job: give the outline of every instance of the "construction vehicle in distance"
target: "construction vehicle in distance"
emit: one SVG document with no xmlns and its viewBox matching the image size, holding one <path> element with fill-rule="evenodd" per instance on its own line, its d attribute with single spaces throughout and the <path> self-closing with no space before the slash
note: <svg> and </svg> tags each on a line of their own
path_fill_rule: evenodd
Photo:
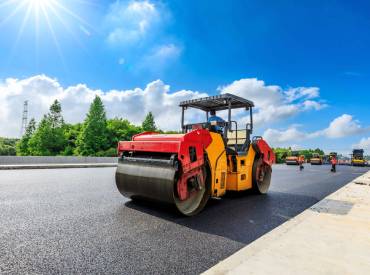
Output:
<svg viewBox="0 0 370 275">
<path fill-rule="evenodd" d="M 299 165 L 299 160 L 300 154 L 299 156 L 299 151 L 291 151 L 291 152 L 290 156 L 287 156 L 285 160 L 285 163 L 288 165 Z"/>
<path fill-rule="evenodd" d="M 311 159 L 310 157 L 310 161 L 311 165 L 321 165 L 323 164 L 323 160 L 322 156 L 318 153 L 313 153 Z"/>
<path fill-rule="evenodd" d="M 364 150 L 362 149 L 354 149 L 351 156 L 351 165 L 354 166 L 365 166 L 366 164 L 366 162 L 364 158 Z"/>
<path fill-rule="evenodd" d="M 184 101 L 179 104 L 182 109 L 181 120 L 182 134 L 161 134 L 153 132 L 146 132 L 133 136 L 132 141 L 120 141 L 118 145 L 118 166 L 116 172 L 116 184 L 118 189 L 124 196 L 134 199 L 143 199 L 168 203 L 174 205 L 181 214 L 191 216 L 202 210 L 210 197 L 221 197 L 228 191 L 241 191 L 251 189 L 260 194 L 265 194 L 269 189 L 272 171 L 272 165 L 275 161 L 275 156 L 273 151 L 262 137 L 251 137 L 253 127 L 252 110 L 254 106 L 253 102 L 231 94 L 224 94 L 215 96 Z M 189 108 L 194 108 L 205 112 L 206 122 L 185 124 L 184 113 Z M 231 119 L 231 111 L 238 108 L 248 111 L 250 122 L 240 129 L 237 122 Z M 221 111 L 227 110 L 228 117 L 227 121 L 214 121 L 208 122 L 208 116 L 211 111 Z"/>
</svg>

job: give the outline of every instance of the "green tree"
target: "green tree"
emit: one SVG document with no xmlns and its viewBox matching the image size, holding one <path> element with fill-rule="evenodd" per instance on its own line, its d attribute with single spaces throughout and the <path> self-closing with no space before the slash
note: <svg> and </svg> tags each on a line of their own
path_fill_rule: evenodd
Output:
<svg viewBox="0 0 370 275">
<path fill-rule="evenodd" d="M 318 148 L 317 147 L 314 151 L 313 149 L 313 152 L 317 153 L 323 156 L 324 155 L 325 155 L 324 151 L 322 149 Z"/>
<path fill-rule="evenodd" d="M 109 143 L 111 148 L 115 148 L 117 147 L 117 143 L 122 140 L 131 140 L 132 136 L 141 132 L 142 131 L 141 127 L 136 126 L 130 123 L 128 120 L 120 118 L 113 118 L 115 119 L 110 119 L 107 121 L 107 125 L 109 136 Z"/>
<path fill-rule="evenodd" d="M 77 145 L 77 140 L 82 128 L 82 124 L 80 123 L 76 123 L 78 124 L 65 124 L 64 129 L 64 134 L 66 141 L 66 146 L 63 152 L 62 151 L 62 155 L 68 156 L 72 155 L 77 154 L 77 149 L 76 151 Z"/>
<path fill-rule="evenodd" d="M 18 141 L 17 139 L 9 138 L 1 138 L 0 136 L 0 155 L 10 156 L 15 155 L 16 155 L 16 144 Z"/>
<path fill-rule="evenodd" d="M 88 156 L 100 155 L 102 151 L 104 151 L 109 148 L 108 139 L 108 134 L 106 114 L 104 108 L 103 102 L 101 100 L 97 95 L 91 104 L 90 108 L 83 125 L 80 133 L 77 140 L 77 148 L 76 152 L 81 155 Z"/>
<path fill-rule="evenodd" d="M 29 153 L 30 155 L 43 156 L 49 156 L 53 155 L 53 154 L 50 149 L 53 145 L 51 141 L 52 140 L 51 135 L 51 127 L 46 115 L 44 115 L 44 116 L 38 125 L 37 128 L 34 133 L 31 137 L 28 143 L 28 147 Z"/>
<path fill-rule="evenodd" d="M 29 122 L 26 128 L 25 133 L 22 137 L 17 143 L 16 148 L 17 155 L 24 156 L 30 155 L 29 146 L 29 141 L 34 133 L 36 128 L 36 122 L 34 118 L 32 118 Z"/>
<path fill-rule="evenodd" d="M 285 159 L 291 152 L 290 153 L 290 148 L 273 148 L 273 150 L 275 153 L 276 159 L 276 163 L 282 163 L 286 160 Z"/>
<path fill-rule="evenodd" d="M 153 112 L 149 112 L 146 116 L 143 122 L 142 123 L 142 129 L 145 131 L 156 131 L 157 128 L 156 127 L 153 114 L 151 113 Z"/>
<path fill-rule="evenodd" d="M 47 116 L 47 117 L 50 122 L 52 128 L 54 129 L 58 129 L 63 127 L 64 125 L 64 120 L 61 113 L 62 111 L 60 102 L 57 100 L 55 100 L 53 104 L 50 107 L 50 111 Z"/>
<path fill-rule="evenodd" d="M 61 112 L 61 105 L 56 99 L 53 104 L 50 106 L 50 110 L 48 114 L 44 116 L 28 143 L 29 145 L 29 151 L 31 155 L 40 155 L 51 156 L 60 154 L 65 148 L 66 144 L 66 140 L 64 134 L 64 130 L 65 124 Z"/>
</svg>

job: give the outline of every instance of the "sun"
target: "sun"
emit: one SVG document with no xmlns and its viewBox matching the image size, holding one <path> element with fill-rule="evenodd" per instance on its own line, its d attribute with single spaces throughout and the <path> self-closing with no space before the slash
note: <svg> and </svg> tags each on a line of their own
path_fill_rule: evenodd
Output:
<svg viewBox="0 0 370 275">
<path fill-rule="evenodd" d="M 24 18 L 27 17 L 31 16 L 32 12 L 34 14 L 41 10 L 52 8 L 54 8 L 58 6 L 62 6 L 61 2 L 63 1 L 61 0 L 6 0 L 0 4 L 0 8 L 4 7 L 9 6 L 13 7 L 12 10 L 3 22 L 8 20 L 15 16 L 15 15 L 23 13 L 24 14 Z"/>
<path fill-rule="evenodd" d="M 0 18 L 0 33 L 2 27 L 5 27 L 9 23 L 13 25 L 18 29 L 12 52 L 14 52 L 25 31 L 32 33 L 36 46 L 39 42 L 48 33 L 51 38 L 60 58 L 63 60 L 63 55 L 57 35 L 62 30 L 70 35 L 73 40 L 76 40 L 77 44 L 81 46 L 81 42 L 79 40 L 81 29 L 87 30 L 86 32 L 90 33 L 94 31 L 93 27 L 80 17 L 80 13 L 85 9 L 81 5 L 91 4 L 92 0 L 4 0 L 0 2 L 0 11 L 3 9 L 8 11 L 5 17 Z M 58 27 L 58 32 L 54 31 Z M 31 35 L 27 35 L 28 39 Z"/>
<path fill-rule="evenodd" d="M 74 11 L 79 4 L 81 12 L 83 9 L 82 5 L 86 4 L 90 4 L 94 2 L 93 0 L 4 0 L 0 1 L 0 10 L 7 7 L 10 12 L 3 18 L 0 17 L 0 28 L 12 19 L 16 17 L 21 18 L 19 28 L 20 32 L 22 32 L 25 25 L 34 24 L 38 25 L 42 21 L 48 25 L 49 29 L 53 27 L 51 24 L 52 21 L 59 21 L 59 24 L 66 26 L 68 21 L 76 21 L 85 28 L 88 29 L 92 26 L 84 21 L 79 14 Z M 38 29 L 38 26 L 34 27 Z"/>
</svg>

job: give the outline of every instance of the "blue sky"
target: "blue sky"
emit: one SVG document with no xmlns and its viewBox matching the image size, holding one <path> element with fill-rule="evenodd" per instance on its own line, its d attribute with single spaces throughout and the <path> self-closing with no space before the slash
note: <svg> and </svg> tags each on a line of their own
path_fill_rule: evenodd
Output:
<svg viewBox="0 0 370 275">
<path fill-rule="evenodd" d="M 20 111 L 23 99 L 30 99 L 30 113 L 37 118 L 53 96 L 61 99 L 66 118 L 83 119 L 67 92 L 79 98 L 86 98 L 80 102 L 82 115 L 90 94 L 101 92 L 105 97 L 107 109 L 115 99 L 124 104 L 129 96 L 141 96 L 142 112 L 132 115 L 132 111 L 125 104 L 112 106 L 108 114 L 123 116 L 139 122 L 143 113 L 159 105 L 147 102 L 152 89 L 165 95 L 166 104 L 154 112 L 163 128 L 176 125 L 178 120 L 168 124 L 166 119 L 177 118 L 175 110 L 167 104 L 176 105 L 176 99 L 217 93 L 234 88 L 237 94 L 252 98 L 257 104 L 261 119 L 256 128 L 276 145 L 304 147 L 323 147 L 328 150 L 349 151 L 358 144 L 370 150 L 369 128 L 370 78 L 370 2 L 366 1 L 280 1 L 139 1 L 5 0 L 0 2 L 0 88 L 8 110 L 1 113 L 11 126 L 0 134 L 14 135 L 20 123 Z M 46 100 L 44 105 L 38 102 L 32 106 L 32 97 L 40 97 Z M 257 102 L 265 98 L 272 98 L 259 107 Z M 293 92 L 296 96 L 294 100 L 290 96 Z M 308 108 L 307 101 L 314 102 Z M 284 104 L 284 110 L 277 109 Z"/>
</svg>

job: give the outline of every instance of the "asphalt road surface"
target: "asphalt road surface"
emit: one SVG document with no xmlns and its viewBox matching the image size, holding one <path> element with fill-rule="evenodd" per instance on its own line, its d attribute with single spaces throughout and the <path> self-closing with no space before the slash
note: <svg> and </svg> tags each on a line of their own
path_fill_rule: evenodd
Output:
<svg viewBox="0 0 370 275">
<path fill-rule="evenodd" d="M 114 178 L 115 168 L 31 170 L 16 170 L 0 171 L 0 274 L 19 274 L 30 273 L 42 274 L 91 273 L 129 274 L 192 274 L 204 271 L 249 243 L 298 214 L 315 203 L 365 172 L 369 168 L 339 166 L 336 174 L 330 173 L 329 166 L 307 166 L 301 173 L 296 166 L 275 165 L 273 171 L 272 185 L 268 195 L 261 196 L 246 194 L 211 200 L 204 211 L 195 217 L 188 218 L 177 215 L 173 210 L 158 204 L 135 203 L 123 197 L 116 189 Z"/>
</svg>

